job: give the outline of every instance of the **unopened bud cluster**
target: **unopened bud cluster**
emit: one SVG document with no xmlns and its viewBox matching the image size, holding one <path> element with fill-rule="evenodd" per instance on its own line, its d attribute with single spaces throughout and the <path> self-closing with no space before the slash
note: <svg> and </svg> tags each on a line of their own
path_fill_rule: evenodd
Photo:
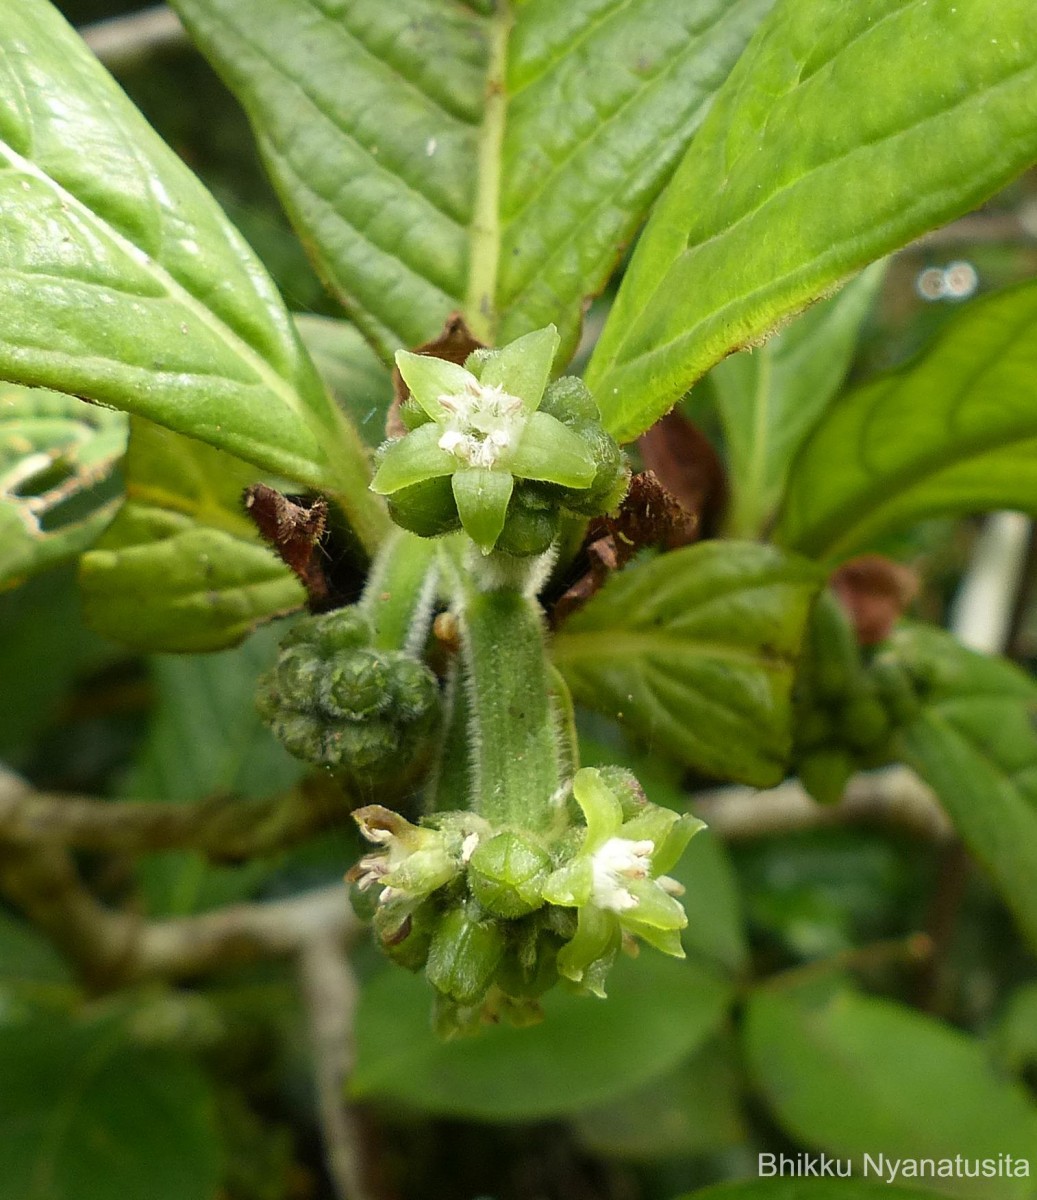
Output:
<svg viewBox="0 0 1037 1200">
<path fill-rule="evenodd" d="M 847 783 L 854 773 L 884 765 L 895 757 L 891 742 L 897 730 L 910 722 L 920 712 L 926 684 L 902 662 L 897 654 L 881 646 L 866 659 L 855 639 L 851 623 L 833 592 L 822 593 L 813 613 L 794 695 L 796 742 L 794 757 L 798 774 L 806 790 L 821 803 L 836 803 L 842 796 Z"/>
<path fill-rule="evenodd" d="M 392 783 L 396 788 L 421 774 L 429 759 L 440 718 L 440 700 L 437 679 L 423 663 L 399 651 L 374 648 L 371 625 L 357 607 L 345 607 L 318 617 L 302 619 L 283 641 L 277 665 L 260 680 L 256 703 L 261 716 L 293 756 L 334 770 L 348 786 L 365 795 Z"/>
</svg>

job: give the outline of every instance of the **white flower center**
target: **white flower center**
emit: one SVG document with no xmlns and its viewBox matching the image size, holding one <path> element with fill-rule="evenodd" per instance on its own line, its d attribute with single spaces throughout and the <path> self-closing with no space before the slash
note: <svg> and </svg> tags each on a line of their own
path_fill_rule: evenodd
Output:
<svg viewBox="0 0 1037 1200">
<path fill-rule="evenodd" d="M 651 866 L 651 856 L 655 849 L 653 840 L 635 841 L 614 836 L 604 843 L 592 856 L 592 880 L 591 901 L 598 907 L 618 912 L 628 911 L 637 906 L 638 900 L 625 885 L 625 881 L 648 878 Z"/>
<path fill-rule="evenodd" d="M 515 448 L 525 425 L 525 414 L 522 400 L 495 386 L 487 387 L 474 383 L 468 385 L 464 393 L 438 396 L 438 400 L 447 414 L 446 427 L 438 442 L 439 447 L 472 467 L 493 468 L 503 456 Z"/>
</svg>

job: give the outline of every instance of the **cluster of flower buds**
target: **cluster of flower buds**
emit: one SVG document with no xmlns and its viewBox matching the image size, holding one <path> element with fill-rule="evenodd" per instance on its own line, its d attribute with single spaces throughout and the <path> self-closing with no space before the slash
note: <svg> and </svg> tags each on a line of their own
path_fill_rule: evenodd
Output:
<svg viewBox="0 0 1037 1200">
<path fill-rule="evenodd" d="M 848 781 L 855 772 L 884 765 L 896 756 L 891 744 L 896 731 L 915 717 L 921 708 L 924 681 L 908 670 L 897 654 L 880 646 L 870 656 L 863 655 L 847 615 L 833 592 L 822 593 L 813 612 L 794 694 L 796 742 L 793 761 L 804 788 L 820 803 L 836 803 L 842 796 Z"/>
<path fill-rule="evenodd" d="M 372 489 L 387 497 L 391 515 L 398 525 L 422 536 L 432 537 L 462 528 L 486 554 L 495 549 L 519 557 L 542 554 L 557 536 L 562 512 L 593 516 L 615 509 L 625 492 L 630 474 L 619 446 L 603 428 L 595 401 L 580 379 L 568 376 L 548 384 L 551 367 L 560 339 L 551 325 L 496 350 L 476 349 L 462 366 L 442 359 L 401 351 L 395 356 L 399 371 L 411 394 L 399 414 L 409 432 L 381 447 Z"/>
<path fill-rule="evenodd" d="M 261 716 L 293 756 L 334 770 L 349 788 L 363 795 L 392 786 L 396 792 L 411 784 L 426 768 L 440 721 L 440 694 L 436 678 L 424 664 L 402 652 L 374 648 L 372 628 L 366 616 L 355 605 L 299 621 L 284 640 L 276 666 L 260 680 L 256 703 Z"/>
<path fill-rule="evenodd" d="M 416 826 L 377 804 L 359 809 L 354 815 L 364 836 L 376 847 L 350 872 L 360 910 L 371 914 L 380 943 L 392 957 L 413 970 L 424 970 L 437 995 L 437 1028 L 446 1036 L 503 1015 L 519 1023 L 538 1018 L 537 998 L 560 977 L 593 995 L 604 996 L 604 982 L 620 948 L 639 938 L 667 954 L 682 957 L 680 931 L 688 921 L 678 898 L 682 887 L 667 875 L 702 822 L 649 802 L 631 775 L 619 768 L 587 769 L 574 775 L 565 825 L 551 837 L 523 829 L 498 829 L 474 812 L 439 813 Z"/>
</svg>

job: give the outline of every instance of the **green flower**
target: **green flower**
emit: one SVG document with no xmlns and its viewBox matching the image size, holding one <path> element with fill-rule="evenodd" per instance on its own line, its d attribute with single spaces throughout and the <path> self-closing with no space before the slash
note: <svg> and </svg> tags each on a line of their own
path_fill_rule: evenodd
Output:
<svg viewBox="0 0 1037 1200">
<path fill-rule="evenodd" d="M 551 326 L 520 338 L 499 350 L 475 352 L 464 367 L 442 359 L 399 350 L 396 363 L 418 409 L 418 426 L 385 447 L 372 484 L 373 491 L 391 497 L 408 489 L 424 503 L 442 495 L 430 481 L 449 479 L 457 518 L 467 534 L 486 553 L 492 550 L 503 530 L 516 480 L 532 480 L 572 489 L 586 489 L 593 483 L 598 468 L 585 440 L 555 417 L 539 410 L 560 338 Z"/>
<path fill-rule="evenodd" d="M 663 873 L 676 863 L 691 837 L 704 825 L 694 817 L 643 801 L 626 820 L 622 800 L 597 769 L 583 769 L 574 776 L 573 792 L 586 820 L 586 831 L 579 851 L 549 877 L 543 889 L 543 899 L 555 905 L 578 908 L 576 934 L 558 953 L 557 966 L 559 973 L 604 997 L 603 982 L 625 935 L 639 937 L 664 953 L 683 958 L 679 933 L 687 925 L 687 916 L 677 897 L 683 892 L 681 885 Z"/>
</svg>

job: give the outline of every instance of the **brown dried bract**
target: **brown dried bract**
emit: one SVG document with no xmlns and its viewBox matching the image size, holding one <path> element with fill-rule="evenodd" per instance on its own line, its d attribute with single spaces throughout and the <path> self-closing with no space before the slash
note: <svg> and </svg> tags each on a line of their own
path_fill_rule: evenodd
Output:
<svg viewBox="0 0 1037 1200">
<path fill-rule="evenodd" d="M 447 320 L 441 333 L 434 339 L 416 348 L 414 353 L 443 359 L 461 365 L 475 349 L 483 348 L 483 344 L 474 338 L 460 312 L 454 312 Z M 398 370 L 395 366 L 392 372 L 394 398 L 387 415 L 386 436 L 392 438 L 401 436 L 407 432 L 399 417 L 399 407 L 410 393 Z"/>
<path fill-rule="evenodd" d="M 258 483 L 246 488 L 243 497 L 244 507 L 262 536 L 305 586 L 311 611 L 320 611 L 327 606 L 330 594 L 329 584 L 319 558 L 319 545 L 326 531 L 328 510 L 326 501 L 319 497 L 307 505 L 297 503 L 268 485 Z"/>
<path fill-rule="evenodd" d="M 914 571 L 881 555 L 869 554 L 849 560 L 833 573 L 830 584 L 850 617 L 859 643 L 863 646 L 872 646 L 884 641 L 890 634 L 895 624 L 918 594 L 920 581 Z"/>
<path fill-rule="evenodd" d="M 695 541 L 696 519 L 660 482 L 651 471 L 636 474 L 632 479 L 629 490 L 616 515 L 597 518 L 591 522 L 577 562 L 584 568 L 577 579 L 554 604 L 551 613 L 552 624 L 556 626 L 584 604 L 602 587 L 610 574 L 627 563 L 640 548 L 649 545 L 665 545 L 668 549 Z"/>
<path fill-rule="evenodd" d="M 716 535 L 728 498 L 726 474 L 719 457 L 706 436 L 678 410 L 674 409 L 639 438 L 638 447 L 645 469 L 653 472 L 665 489 L 698 519 L 691 536 L 684 541 L 668 542 L 667 547 L 671 549 L 695 540 Z"/>
</svg>

